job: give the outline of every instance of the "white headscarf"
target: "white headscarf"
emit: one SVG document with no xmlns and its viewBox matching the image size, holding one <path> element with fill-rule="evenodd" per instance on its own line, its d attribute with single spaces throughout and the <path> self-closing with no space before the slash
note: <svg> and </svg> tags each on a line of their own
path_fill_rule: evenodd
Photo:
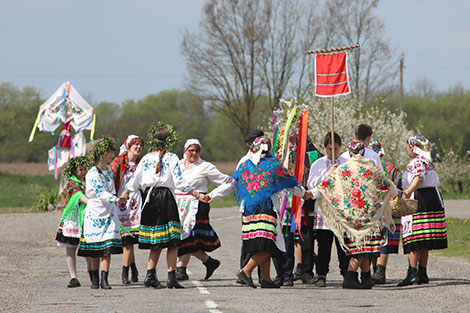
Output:
<svg viewBox="0 0 470 313">
<path fill-rule="evenodd" d="M 188 139 L 185 144 L 184 147 L 184 151 L 186 151 L 187 150 L 189 146 L 194 145 L 199 145 L 197 146 L 201 147 L 201 145 L 198 139 Z"/>
<path fill-rule="evenodd" d="M 263 136 L 261 137 L 257 137 L 253 142 L 248 153 L 248 156 L 251 161 L 256 165 L 258 164 L 261 159 L 265 156 L 266 151 L 270 150 L 271 146 L 271 142 L 269 138 Z"/>
<path fill-rule="evenodd" d="M 192 145 L 198 145 L 201 149 L 201 145 L 198 139 L 188 139 L 185 144 L 184 146 L 183 159 L 185 160 L 187 158 L 185 153 L 188 148 Z M 200 156 L 198 160 L 201 160 Z"/>
<path fill-rule="evenodd" d="M 133 135 L 129 135 L 122 145 L 120 146 L 119 155 L 121 155 L 128 151 L 128 150 L 130 147 L 129 145 L 132 140 L 136 138 L 139 138 L 139 136 Z"/>
</svg>

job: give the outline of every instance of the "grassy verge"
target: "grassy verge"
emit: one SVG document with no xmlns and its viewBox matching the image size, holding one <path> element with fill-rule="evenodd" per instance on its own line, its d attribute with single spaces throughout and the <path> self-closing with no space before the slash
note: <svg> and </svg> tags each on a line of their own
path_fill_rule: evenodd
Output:
<svg viewBox="0 0 470 313">
<path fill-rule="evenodd" d="M 44 192 L 52 190 L 58 190 L 59 185 L 59 181 L 54 179 L 53 175 L 23 175 L 6 173 L 0 172 L 0 208 L 31 208 L 37 196 Z"/>
<path fill-rule="evenodd" d="M 447 219 L 447 228 L 448 244 L 448 248 L 443 250 L 436 250 L 432 251 L 433 254 L 442 256 L 451 257 L 457 257 L 464 258 L 470 262 L 470 219 Z"/>
</svg>

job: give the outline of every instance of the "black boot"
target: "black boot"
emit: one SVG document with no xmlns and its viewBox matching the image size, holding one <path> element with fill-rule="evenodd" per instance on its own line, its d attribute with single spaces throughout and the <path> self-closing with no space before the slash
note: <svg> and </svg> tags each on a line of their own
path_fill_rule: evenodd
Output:
<svg viewBox="0 0 470 313">
<path fill-rule="evenodd" d="M 89 274 L 90 282 L 93 283 L 93 279 L 92 270 L 89 270 L 88 272 Z"/>
<path fill-rule="evenodd" d="M 342 286 L 343 289 L 363 289 L 363 287 L 358 281 L 358 273 L 354 271 L 347 271 L 344 277 L 344 278 Z"/>
<path fill-rule="evenodd" d="M 176 289 L 180 289 L 184 288 L 183 286 L 179 284 L 176 278 L 176 272 L 174 271 L 170 271 L 172 272 L 168 272 L 168 277 L 167 288 L 170 289 L 174 288 Z"/>
<path fill-rule="evenodd" d="M 186 267 L 176 267 L 176 279 L 180 281 L 188 280 L 189 278 L 189 277 L 186 271 Z"/>
<path fill-rule="evenodd" d="M 363 289 L 372 289 L 372 288 L 375 284 L 373 280 L 372 279 L 370 271 L 366 272 L 361 272 L 361 284 L 363 287 Z"/>
<path fill-rule="evenodd" d="M 419 265 L 418 268 L 418 272 L 419 284 L 428 284 L 429 282 L 429 278 L 427 274 L 426 267 Z"/>
<path fill-rule="evenodd" d="M 301 277 L 301 276 L 303 272 L 302 267 L 302 263 L 297 263 L 296 268 L 294 274 L 294 280 L 296 281 L 302 278 Z"/>
<path fill-rule="evenodd" d="M 131 263 L 133 264 L 130 264 L 131 272 L 131 281 L 134 282 L 138 282 L 138 271 L 135 263 Z"/>
<path fill-rule="evenodd" d="M 98 289 L 100 288 L 99 279 L 99 270 L 92 270 L 91 273 L 91 279 L 92 283 L 91 288 L 94 289 Z"/>
<path fill-rule="evenodd" d="M 130 284 L 129 277 L 129 266 L 123 266 L 122 269 L 122 283 L 125 284 Z"/>
<path fill-rule="evenodd" d="M 103 270 L 101 272 L 101 288 L 104 289 L 111 289 L 111 287 L 108 282 L 108 272 Z"/>
<path fill-rule="evenodd" d="M 156 276 L 156 270 L 154 269 L 150 269 L 152 270 L 147 270 L 147 274 L 144 280 L 144 285 L 145 287 L 149 287 L 151 286 L 157 289 L 165 288 L 164 287 L 158 280 Z"/>
<path fill-rule="evenodd" d="M 382 265 L 377 265 L 376 270 L 372 276 L 372 280 L 377 284 L 385 284 L 386 282 L 386 277 L 385 272 L 386 274 L 386 268 Z"/>
<path fill-rule="evenodd" d="M 410 266 L 409 265 L 406 278 L 397 285 L 398 286 L 406 286 L 416 284 L 419 282 L 418 274 L 417 269 Z"/>
<path fill-rule="evenodd" d="M 220 261 L 216 259 L 209 257 L 207 261 L 204 263 L 203 264 L 206 268 L 206 275 L 204 279 L 206 280 L 210 278 L 214 272 L 220 265 Z"/>
</svg>

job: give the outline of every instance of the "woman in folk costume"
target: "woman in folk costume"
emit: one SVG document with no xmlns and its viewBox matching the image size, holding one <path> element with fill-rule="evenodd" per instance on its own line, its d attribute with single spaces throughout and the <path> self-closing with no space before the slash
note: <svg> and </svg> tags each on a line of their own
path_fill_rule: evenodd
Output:
<svg viewBox="0 0 470 313">
<path fill-rule="evenodd" d="M 123 246 L 123 257 L 122 280 L 122 284 L 130 284 L 129 275 L 129 267 L 131 268 L 132 274 L 131 279 L 134 283 L 138 281 L 138 271 L 135 263 L 134 248 L 134 244 L 138 244 L 138 236 L 140 224 L 142 201 L 142 192 L 138 190 L 129 195 L 129 201 L 119 203 L 119 207 L 118 216 L 122 226 L 128 230 L 121 233 Z M 140 156 L 143 150 L 144 142 L 141 137 L 134 135 L 129 135 L 120 148 L 119 155 L 113 161 L 110 167 L 114 174 L 114 182 L 118 197 L 125 191 L 125 185 L 133 175 L 140 160 Z"/>
<path fill-rule="evenodd" d="M 80 237 L 85 209 L 88 199 L 85 195 L 85 178 L 89 165 L 89 158 L 85 156 L 81 156 L 70 159 L 67 163 L 64 169 L 63 178 L 66 184 L 67 201 L 60 220 L 56 235 L 57 245 L 66 248 L 66 261 L 71 279 L 67 287 L 80 287 L 81 285 L 76 274 L 76 252 Z M 87 263 L 91 279 L 91 269 L 88 257 Z"/>
<path fill-rule="evenodd" d="M 395 232 L 386 231 L 382 240 L 382 245 L 380 255 L 378 258 L 373 260 L 374 268 L 374 272 L 371 277 L 376 284 L 386 284 L 386 268 L 388 261 L 388 254 L 398 254 L 401 229 L 401 219 L 393 217 L 395 228 Z M 386 154 L 380 142 L 376 140 L 371 140 L 369 143 L 369 148 L 378 153 L 381 160 L 386 177 L 390 179 L 398 189 L 402 189 L 401 185 L 402 173 L 389 157 Z"/>
<path fill-rule="evenodd" d="M 116 197 L 116 195 L 112 170 L 108 167 L 111 163 L 114 157 L 114 152 L 115 140 L 105 136 L 93 149 L 90 153 L 94 166 L 90 169 L 86 175 L 86 195 L 89 199 L 85 210 L 83 231 L 79 243 L 78 256 L 91 257 L 92 275 L 92 289 L 97 289 L 101 286 L 102 289 L 112 289 L 108 282 L 108 275 L 111 258 L 111 254 L 122 254 L 122 245 L 120 225 L 117 203 L 127 201 L 122 197 Z M 101 285 L 99 281 L 99 270 L 101 266 Z"/>
<path fill-rule="evenodd" d="M 351 256 L 347 271 L 344 277 L 343 288 L 350 289 L 371 289 L 374 284 L 371 278 L 369 262 L 371 258 L 380 256 L 380 231 L 379 227 L 382 223 L 384 218 L 387 226 L 393 229 L 393 222 L 389 200 L 390 194 L 397 195 L 398 191 L 392 182 L 385 177 L 383 170 L 378 168 L 373 161 L 364 158 L 365 147 L 363 143 L 353 140 L 348 147 L 351 159 L 340 166 L 317 186 L 313 191 L 315 198 L 319 198 L 319 206 L 331 229 L 345 248 L 346 254 Z M 361 267 L 361 284 L 359 284 L 357 269 Z"/>
<path fill-rule="evenodd" d="M 429 278 L 427 275 L 427 266 L 429 254 L 429 250 L 447 248 L 447 242 L 446 221 L 443 201 L 438 189 L 439 183 L 439 177 L 431 161 L 430 148 L 430 143 L 428 139 L 417 134 L 408 139 L 407 153 L 412 160 L 409 162 L 403 175 L 402 183 L 403 191 L 405 198 L 415 198 L 418 202 L 418 208 L 416 213 L 402 217 L 402 232 L 404 253 L 408 254 L 409 266 L 407 276 L 398 286 L 405 286 L 417 283 L 429 284 Z"/>
<path fill-rule="evenodd" d="M 181 242 L 181 236 L 180 219 L 174 193 L 176 188 L 201 200 L 205 200 L 206 196 L 198 192 L 188 184 L 182 175 L 179 164 L 179 158 L 173 153 L 169 152 L 178 138 L 172 126 L 161 122 L 152 125 L 148 132 L 149 153 L 144 156 L 137 167 L 133 177 L 126 185 L 126 190 L 123 195 L 138 191 L 140 187 L 144 189 L 149 188 L 142 211 L 139 235 L 139 249 L 150 249 L 147 273 L 144 283 L 145 287 L 163 288 L 156 276 L 156 267 L 162 249 L 167 247 L 168 284 L 166 288 L 185 288 L 177 282 L 175 273 L 178 249 Z"/>
<path fill-rule="evenodd" d="M 226 183 L 213 190 L 210 194 L 210 198 L 214 200 L 223 196 L 235 190 L 238 203 L 243 201 L 244 207 L 242 225 L 242 249 L 244 253 L 252 253 L 250 260 L 237 274 L 238 278 L 253 288 L 257 288 L 251 277 L 253 269 L 260 264 L 262 276 L 261 288 L 279 288 L 280 286 L 272 282 L 270 275 L 270 256 L 282 257 L 282 250 L 285 250 L 278 218 L 278 212 L 280 208 L 280 201 L 277 195 L 280 191 L 287 189 L 295 195 L 307 198 L 311 198 L 311 193 L 306 191 L 298 182 L 280 163 L 277 158 L 270 154 L 271 142 L 268 137 L 257 137 L 250 148 L 249 157 L 237 170 Z"/>
<path fill-rule="evenodd" d="M 180 214 L 182 227 L 182 241 L 178 250 L 179 262 L 176 269 L 177 280 L 185 280 L 190 279 L 185 271 L 191 255 L 197 257 L 203 264 L 206 268 L 206 274 L 204 278 L 206 281 L 220 265 L 220 261 L 209 256 L 206 252 L 211 252 L 220 247 L 220 241 L 218 236 L 210 224 L 209 214 L 210 210 L 209 204 L 199 201 L 193 197 L 177 190 L 175 194 Z M 222 173 L 211 163 L 206 161 L 201 158 L 201 145 L 198 139 L 188 139 L 184 146 L 184 156 L 180 163 L 183 176 L 197 191 L 204 194 L 208 192 L 208 181 L 220 186 L 229 176 Z"/>
</svg>

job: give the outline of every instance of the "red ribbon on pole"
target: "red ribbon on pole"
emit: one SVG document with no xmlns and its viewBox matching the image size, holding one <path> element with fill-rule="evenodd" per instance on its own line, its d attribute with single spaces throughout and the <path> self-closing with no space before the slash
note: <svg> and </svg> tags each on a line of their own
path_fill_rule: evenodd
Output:
<svg viewBox="0 0 470 313">
<path fill-rule="evenodd" d="M 303 176 L 304 172 L 304 165 L 306 152 L 307 140 L 308 113 L 309 111 L 305 110 L 300 117 L 299 133 L 297 145 L 297 150 L 295 166 L 294 175 L 299 182 L 302 183 Z M 293 196 L 292 205 L 292 212 L 295 216 L 295 222 L 298 228 L 299 232 L 301 227 L 301 199 L 297 196 Z"/>
</svg>

